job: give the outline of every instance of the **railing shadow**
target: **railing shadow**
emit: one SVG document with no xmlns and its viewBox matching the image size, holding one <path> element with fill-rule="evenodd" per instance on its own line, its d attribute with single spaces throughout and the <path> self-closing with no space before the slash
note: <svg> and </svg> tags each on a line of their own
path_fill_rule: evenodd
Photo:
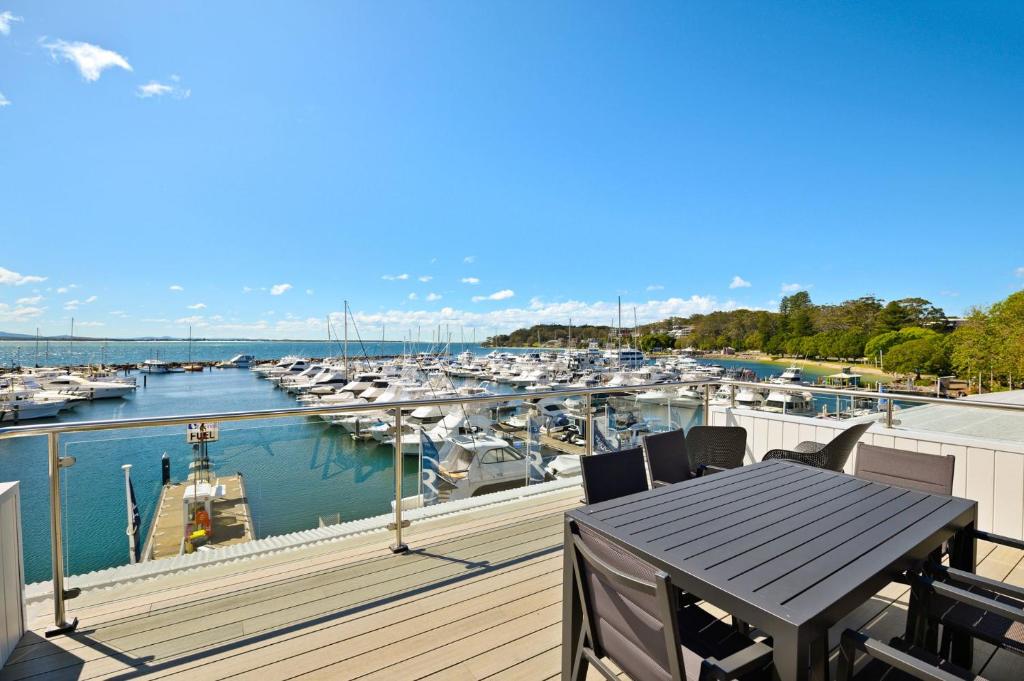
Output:
<svg viewBox="0 0 1024 681">
<path fill-rule="evenodd" d="M 257 644 L 267 643 L 279 638 L 300 632 L 417 596 L 440 591 L 477 577 L 517 566 L 562 551 L 561 541 L 557 544 L 494 563 L 487 561 L 468 561 L 421 549 L 415 549 L 404 555 L 426 557 L 465 565 L 466 571 L 457 575 L 424 584 L 344 608 L 340 610 L 195 651 L 153 664 L 152 656 L 134 657 L 110 647 L 80 632 L 72 635 L 73 639 L 129 666 L 135 668 L 109 677 L 113 679 L 132 679 L 157 672 L 164 671 Z M 65 674 L 73 673 L 73 664 L 60 670 Z"/>
</svg>

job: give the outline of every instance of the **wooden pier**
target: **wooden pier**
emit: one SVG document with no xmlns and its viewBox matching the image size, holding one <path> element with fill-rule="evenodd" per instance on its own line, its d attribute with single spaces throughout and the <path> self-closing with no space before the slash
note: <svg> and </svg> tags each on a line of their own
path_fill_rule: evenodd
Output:
<svg viewBox="0 0 1024 681">
<path fill-rule="evenodd" d="M 557 452 L 561 454 L 582 455 L 585 453 L 585 447 L 556 439 L 543 433 L 539 433 L 539 437 L 542 450 L 549 450 Z M 495 424 L 494 429 L 501 437 L 510 436 L 516 439 L 525 441 L 527 433 L 525 428 L 515 428 L 511 427 L 506 424 Z"/>
<path fill-rule="evenodd" d="M 205 545 L 214 549 L 247 542 L 254 539 L 253 523 L 247 498 L 243 476 L 238 474 L 216 478 L 211 483 L 225 486 L 225 496 L 213 500 L 211 517 L 212 535 Z M 144 560 L 157 560 L 180 555 L 183 549 L 184 530 L 183 501 L 186 489 L 193 483 L 192 479 L 181 482 L 165 485 L 160 496 L 157 513 L 151 526 L 142 554 Z"/>
</svg>

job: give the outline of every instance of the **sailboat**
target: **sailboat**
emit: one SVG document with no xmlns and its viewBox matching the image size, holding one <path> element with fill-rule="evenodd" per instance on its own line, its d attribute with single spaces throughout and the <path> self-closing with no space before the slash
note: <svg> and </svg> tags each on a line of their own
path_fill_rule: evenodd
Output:
<svg viewBox="0 0 1024 681">
<path fill-rule="evenodd" d="M 188 354 L 188 363 L 183 367 L 185 371 L 192 372 L 202 372 L 205 367 L 201 364 L 196 364 L 192 363 L 192 327 L 189 325 Z"/>
</svg>

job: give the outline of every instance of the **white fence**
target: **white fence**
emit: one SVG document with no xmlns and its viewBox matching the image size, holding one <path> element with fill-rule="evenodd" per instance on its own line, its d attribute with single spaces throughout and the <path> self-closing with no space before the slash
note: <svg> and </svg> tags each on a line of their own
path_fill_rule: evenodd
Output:
<svg viewBox="0 0 1024 681">
<path fill-rule="evenodd" d="M 923 430 L 886 429 L 882 423 L 875 423 L 860 440 L 865 443 L 927 454 L 952 455 L 956 458 L 953 493 L 958 496 L 978 501 L 979 529 L 1024 540 L 1024 443 L 972 437 Z M 747 429 L 747 462 L 756 462 L 770 449 L 791 448 L 801 441 L 827 442 L 851 423 L 716 406 L 711 406 L 710 425 L 737 425 Z M 856 455 L 855 451 L 847 463 L 845 471 L 853 473 Z"/>
</svg>

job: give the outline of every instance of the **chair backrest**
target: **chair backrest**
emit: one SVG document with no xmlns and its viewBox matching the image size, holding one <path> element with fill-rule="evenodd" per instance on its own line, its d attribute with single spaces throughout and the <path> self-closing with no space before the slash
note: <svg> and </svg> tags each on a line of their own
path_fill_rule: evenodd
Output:
<svg viewBox="0 0 1024 681">
<path fill-rule="evenodd" d="M 691 467 L 695 470 L 701 466 L 710 466 L 729 469 L 741 467 L 744 462 L 747 432 L 744 428 L 733 426 L 692 426 L 686 435 L 686 448 L 690 459 Z"/>
<path fill-rule="evenodd" d="M 851 453 L 863 434 L 873 423 L 867 422 L 848 427 L 832 439 L 820 452 L 819 456 L 824 462 L 822 467 L 838 472 L 842 472 Z"/>
<path fill-rule="evenodd" d="M 586 503 L 591 504 L 647 490 L 648 486 L 642 449 L 638 447 L 630 449 L 580 457 L 581 466 Z"/>
<path fill-rule="evenodd" d="M 951 455 L 932 455 L 891 448 L 869 445 L 861 443 L 857 450 L 854 475 L 860 478 L 922 492 L 952 496 L 955 457 Z"/>
<path fill-rule="evenodd" d="M 632 679 L 667 681 L 682 678 L 683 662 L 676 614 L 678 607 L 677 590 L 671 586 L 668 576 L 586 527 L 572 523 L 573 559 L 584 609 L 585 621 L 596 656 L 609 658 Z"/>
<path fill-rule="evenodd" d="M 643 447 L 645 451 L 652 482 L 674 483 L 692 479 L 692 474 L 686 447 L 686 435 L 681 429 L 644 436 Z"/>
</svg>

